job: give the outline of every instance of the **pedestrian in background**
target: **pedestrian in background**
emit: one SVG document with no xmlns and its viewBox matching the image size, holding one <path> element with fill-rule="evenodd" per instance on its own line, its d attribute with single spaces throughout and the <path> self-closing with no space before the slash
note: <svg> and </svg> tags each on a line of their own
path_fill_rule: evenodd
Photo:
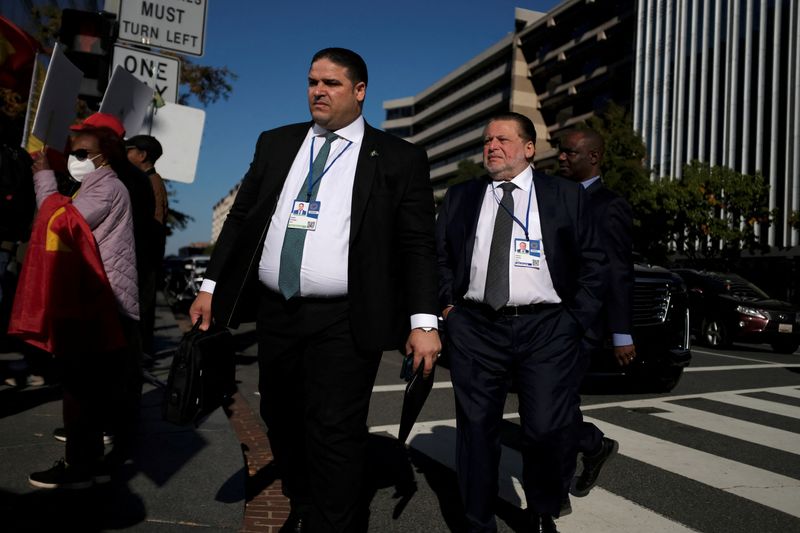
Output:
<svg viewBox="0 0 800 533">
<path fill-rule="evenodd" d="M 281 127 L 261 134 L 251 164 L 215 246 L 201 290 L 190 310 L 192 322 L 202 318 L 204 330 L 213 319 L 225 326 L 256 317 L 259 348 L 261 411 L 292 510 L 283 531 L 356 532 L 367 529 L 367 513 L 361 502 L 368 432 L 366 422 L 371 392 L 383 351 L 401 347 L 414 354 L 414 367 L 422 366 L 429 373 L 440 350 L 437 322 L 433 197 L 425 151 L 366 124 L 361 114 L 368 81 L 365 61 L 352 50 L 329 47 L 314 54 L 308 76 L 307 100 L 313 121 Z M 301 204 L 315 206 L 316 217 L 297 214 Z"/>
<path fill-rule="evenodd" d="M 634 274 L 632 251 L 632 211 L 626 200 L 605 186 L 600 175 L 604 146 L 603 138 L 595 131 L 587 129 L 568 132 L 560 141 L 559 172 L 561 176 L 581 184 L 589 195 L 593 223 L 600 235 L 604 249 L 609 259 L 609 285 L 603 308 L 597 321 L 588 330 L 583 342 L 583 369 L 575 386 L 575 394 L 579 401 L 579 390 L 581 382 L 593 358 L 601 356 L 607 337 L 611 337 L 614 355 L 618 363 L 623 366 L 630 364 L 637 355 L 632 337 L 633 321 L 633 296 Z M 601 470 L 608 460 L 616 454 L 619 446 L 617 441 L 604 436 L 603 432 L 593 424 L 583 421 L 578 432 L 578 448 L 583 466 L 581 474 L 575 479 L 571 491 L 573 495 L 580 497 L 586 496 L 596 483 Z"/>
<path fill-rule="evenodd" d="M 503 113 L 490 119 L 485 129 L 483 157 L 488 176 L 449 188 L 437 218 L 436 232 L 439 272 L 439 298 L 448 333 L 447 338 L 456 405 L 457 427 L 456 471 L 469 532 L 497 531 L 493 501 L 497 498 L 503 408 L 512 380 L 517 385 L 522 436 L 523 484 L 533 532 L 557 532 L 555 523 L 569 487 L 562 481 L 575 469 L 575 430 L 582 417 L 571 386 L 581 367 L 581 337 L 597 318 L 605 288 L 606 258 L 590 220 L 586 194 L 579 185 L 532 170 L 531 165 L 535 152 L 536 131 L 530 119 L 517 113 Z M 530 253 L 520 253 L 522 242 Z"/>
<path fill-rule="evenodd" d="M 148 135 L 137 135 L 125 140 L 128 161 L 145 174 L 149 179 L 154 195 L 153 228 L 154 236 L 152 262 L 146 265 L 141 265 L 140 280 L 140 305 L 142 344 L 144 354 L 154 356 L 153 335 L 157 286 L 157 279 L 163 262 L 167 232 L 168 197 L 166 188 L 162 178 L 155 169 L 155 163 L 161 156 L 163 152 L 162 145 L 155 137 Z"/>
<path fill-rule="evenodd" d="M 44 315 L 42 337 L 55 355 L 61 371 L 63 395 L 63 420 L 66 439 L 65 456 L 50 469 L 30 474 L 29 483 L 40 488 L 84 488 L 109 479 L 109 464 L 103 460 L 103 428 L 109 417 L 128 417 L 124 411 L 125 367 L 140 351 L 138 325 L 139 309 L 133 215 L 128 191 L 111 167 L 112 162 L 124 157 L 122 138 L 124 130 L 120 121 L 111 115 L 96 113 L 74 127 L 68 162 L 69 175 L 81 185 L 72 199 L 58 194 L 55 176 L 45 155 L 39 153 L 33 164 L 34 181 L 39 211 L 22 275 L 43 282 L 44 296 L 38 297 L 37 287 L 26 286 L 18 293 L 11 327 L 18 331 L 36 316 Z M 74 268 L 68 271 L 52 261 L 59 253 Z M 56 224 L 69 224 L 68 231 L 58 233 Z M 119 438 L 124 441 L 125 433 L 120 430 Z M 35 338 L 29 330 L 26 339 Z M 89 292 L 91 286 L 100 289 Z"/>
</svg>

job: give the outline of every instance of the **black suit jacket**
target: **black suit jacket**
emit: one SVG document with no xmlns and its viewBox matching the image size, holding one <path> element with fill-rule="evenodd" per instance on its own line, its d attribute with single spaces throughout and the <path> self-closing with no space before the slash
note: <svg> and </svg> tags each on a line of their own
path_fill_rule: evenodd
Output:
<svg viewBox="0 0 800 533">
<path fill-rule="evenodd" d="M 632 254 L 632 211 L 627 201 L 619 195 L 605 187 L 599 178 L 586 189 L 590 197 L 590 205 L 595 225 L 600 235 L 604 250 L 609 258 L 609 284 L 604 307 L 598 322 L 590 328 L 588 335 L 595 339 L 601 339 L 612 333 L 631 334 L 633 326 L 633 300 L 634 272 Z"/>
<path fill-rule="evenodd" d="M 564 305 L 584 330 L 588 329 L 595 321 L 600 310 L 605 289 L 607 260 L 591 221 L 587 194 L 580 185 L 564 179 L 533 171 L 533 179 L 542 230 L 542 244 L 554 287 Z M 442 308 L 458 302 L 467 291 L 476 231 L 482 200 L 491 179 L 485 177 L 453 186 L 448 190 L 438 216 L 436 230 L 439 282 L 439 303 Z"/>
<path fill-rule="evenodd" d="M 397 137 L 384 133 L 365 124 L 365 132 L 358 158 L 353 188 L 348 265 L 348 294 L 353 332 L 356 343 L 363 350 L 396 349 L 409 332 L 409 315 L 417 313 L 437 314 L 434 229 L 434 206 L 426 153 L 421 149 Z M 269 222 L 294 159 L 312 123 L 300 123 L 263 132 L 257 142 L 254 157 L 218 239 L 206 273 L 207 278 L 217 281 L 211 310 L 216 321 L 234 327 L 241 322 L 255 319 L 255 298 L 258 294 L 258 267 Z"/>
</svg>

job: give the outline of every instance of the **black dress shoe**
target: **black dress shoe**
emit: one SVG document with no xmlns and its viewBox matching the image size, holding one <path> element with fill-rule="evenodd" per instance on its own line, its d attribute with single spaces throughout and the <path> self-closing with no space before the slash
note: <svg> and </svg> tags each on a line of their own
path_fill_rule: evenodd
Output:
<svg viewBox="0 0 800 533">
<path fill-rule="evenodd" d="M 591 455 L 584 455 L 582 459 L 583 465 L 583 470 L 580 476 L 577 477 L 574 487 L 570 490 L 571 494 L 577 497 L 585 497 L 596 484 L 600 473 L 607 461 L 617 453 L 619 446 L 618 442 L 603 436 L 601 443 L 600 450 Z"/>
<path fill-rule="evenodd" d="M 533 529 L 532 532 L 537 533 L 558 533 L 553 517 L 534 513 L 531 516 Z"/>
<path fill-rule="evenodd" d="M 299 513 L 292 511 L 284 524 L 279 531 L 279 533 L 303 533 L 306 529 L 306 520 L 304 516 Z"/>
</svg>

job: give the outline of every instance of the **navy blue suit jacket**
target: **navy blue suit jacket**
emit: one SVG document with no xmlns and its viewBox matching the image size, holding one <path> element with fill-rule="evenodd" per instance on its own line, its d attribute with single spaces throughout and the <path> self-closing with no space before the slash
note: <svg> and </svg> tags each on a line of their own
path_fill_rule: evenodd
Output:
<svg viewBox="0 0 800 533">
<path fill-rule="evenodd" d="M 587 194 L 579 184 L 560 178 L 533 171 L 533 182 L 540 214 L 543 247 L 554 287 L 567 311 L 571 313 L 584 332 L 594 323 L 601 308 L 607 282 L 607 259 L 591 219 Z M 476 231 L 482 200 L 491 180 L 487 176 L 450 187 L 438 214 L 436 231 L 439 283 L 439 303 L 443 310 L 448 305 L 457 304 L 467 291 Z"/>
</svg>

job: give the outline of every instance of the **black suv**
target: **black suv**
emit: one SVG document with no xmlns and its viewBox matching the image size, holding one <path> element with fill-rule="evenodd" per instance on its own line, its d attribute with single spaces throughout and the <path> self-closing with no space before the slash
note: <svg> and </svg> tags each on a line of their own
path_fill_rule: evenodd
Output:
<svg viewBox="0 0 800 533">
<path fill-rule="evenodd" d="M 683 269 L 675 269 L 688 286 L 691 312 L 691 329 L 701 343 L 714 347 L 726 347 L 736 340 L 745 342 L 769 343 L 775 352 L 791 354 L 800 347 L 800 308 L 789 303 L 770 298 L 763 290 L 737 274 Z"/>
<path fill-rule="evenodd" d="M 635 389 L 659 392 L 668 392 L 674 388 L 691 360 L 689 326 L 689 313 L 687 291 L 680 277 L 664 268 L 636 263 L 635 268 L 633 335 L 637 357 L 631 365 L 622 367 L 617 363 L 609 340 L 606 350 L 592 361 L 588 376 L 595 378 L 611 375 L 625 375 Z"/>
</svg>

